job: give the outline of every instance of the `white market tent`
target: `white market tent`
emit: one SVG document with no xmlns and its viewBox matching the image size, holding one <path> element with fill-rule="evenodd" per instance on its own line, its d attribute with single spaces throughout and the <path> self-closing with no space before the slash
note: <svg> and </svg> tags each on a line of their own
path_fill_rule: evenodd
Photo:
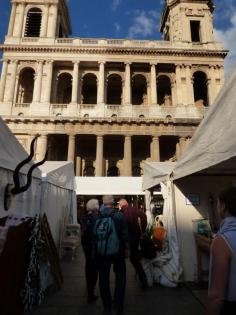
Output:
<svg viewBox="0 0 236 315">
<path fill-rule="evenodd" d="M 184 269 L 184 279 L 188 281 L 193 281 L 196 277 L 197 263 L 195 245 L 193 221 L 197 219 L 206 218 L 213 222 L 218 220 L 215 210 L 218 193 L 223 189 L 231 184 L 235 184 L 236 176 L 236 126 L 235 122 L 236 112 L 236 68 L 234 72 L 226 83 L 215 102 L 211 107 L 195 133 L 190 144 L 180 160 L 175 167 L 166 172 L 166 176 L 155 176 L 156 173 L 163 174 L 163 168 L 161 164 L 156 164 L 148 165 L 144 172 L 144 177 L 143 188 L 151 189 L 152 184 L 155 186 L 163 182 L 169 187 L 172 212 L 175 213 L 181 256 L 180 258 Z M 191 262 L 188 260 L 191 256 Z"/>
<path fill-rule="evenodd" d="M 215 102 L 209 110 L 208 114 L 203 120 L 194 135 L 186 151 L 174 170 L 172 175 L 174 180 L 180 178 L 205 170 L 206 173 L 225 173 L 236 174 L 236 92 L 236 67 L 234 72 L 224 86 Z"/>
<path fill-rule="evenodd" d="M 93 196 L 100 195 L 146 195 L 142 188 L 142 177 L 76 177 L 76 195 L 89 195 Z"/>
<path fill-rule="evenodd" d="M 77 219 L 76 196 L 75 192 L 74 167 L 72 162 L 68 162 L 48 161 L 43 165 L 39 167 L 42 173 L 42 189 L 41 208 L 41 212 L 47 213 L 46 214 L 51 228 L 52 234 L 57 245 L 59 244 L 60 238 L 61 229 L 63 222 L 66 217 L 72 223 L 77 224 Z"/>
<path fill-rule="evenodd" d="M 10 210 L 7 213 L 4 209 L 4 204 L 3 204 L 5 188 L 7 184 L 12 184 L 13 182 L 12 178 L 15 167 L 28 156 L 26 152 L 7 126 L 1 117 L 0 119 L 0 183 L 0 217 L 4 217 L 10 214 L 15 212 L 29 215 L 33 215 L 40 211 L 40 203 L 41 189 L 40 185 L 41 179 L 41 173 L 38 169 L 34 170 L 32 183 L 29 189 L 25 193 L 15 196 L 12 202 Z M 33 164 L 31 163 L 24 167 L 20 171 L 20 180 L 22 185 L 26 182 L 26 178 L 25 174 L 27 173 L 30 166 Z"/>
<path fill-rule="evenodd" d="M 0 205 L 0 218 L 4 217 L 14 213 L 15 214 L 34 216 L 41 213 L 46 213 L 48 218 L 54 239 L 58 246 L 61 225 L 65 215 L 69 216 L 70 222 L 77 223 L 76 206 L 76 199 L 74 181 L 74 175 L 73 164 L 69 162 L 47 162 L 39 169 L 35 169 L 33 173 L 32 183 L 29 189 L 25 192 L 14 197 L 11 204 L 9 211 L 4 211 L 4 193 L 6 185 L 13 183 L 13 172 L 19 163 L 29 156 L 1 118 L 0 119 Z M 22 186 L 26 181 L 26 175 L 32 162 L 20 170 L 20 179 Z"/>
</svg>

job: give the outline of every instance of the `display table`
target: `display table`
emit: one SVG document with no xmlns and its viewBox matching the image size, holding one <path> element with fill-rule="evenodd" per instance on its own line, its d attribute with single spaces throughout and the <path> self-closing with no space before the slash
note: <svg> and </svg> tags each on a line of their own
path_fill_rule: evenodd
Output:
<svg viewBox="0 0 236 315">
<path fill-rule="evenodd" d="M 210 255 L 210 249 L 212 241 L 212 238 L 207 237 L 196 233 L 194 233 L 196 243 L 197 259 L 197 278 L 199 283 L 204 281 L 204 276 L 207 276 L 209 272 L 208 271 L 204 271 L 202 267 L 202 256 L 205 255 Z"/>
</svg>

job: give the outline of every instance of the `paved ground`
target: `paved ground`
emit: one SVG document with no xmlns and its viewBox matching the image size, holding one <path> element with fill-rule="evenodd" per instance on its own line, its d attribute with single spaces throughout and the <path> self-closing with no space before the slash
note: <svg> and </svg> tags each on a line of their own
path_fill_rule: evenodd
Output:
<svg viewBox="0 0 236 315">
<path fill-rule="evenodd" d="M 155 314 L 168 315 L 199 315 L 204 314 L 204 309 L 203 305 L 206 294 L 206 290 L 197 290 L 196 287 L 190 287 L 182 286 L 176 289 L 169 289 L 158 286 L 156 286 L 145 291 L 142 291 L 137 280 L 134 275 L 132 267 L 128 264 L 127 287 L 125 309 L 124 315 L 151 315 Z M 86 291 L 84 271 L 84 259 L 82 253 L 79 254 L 76 260 L 72 262 L 68 257 L 63 260 L 62 265 L 64 277 L 64 284 L 61 291 L 46 298 L 43 304 L 38 310 L 34 312 L 34 315 L 98 315 L 102 313 L 102 305 L 100 299 L 94 305 L 88 305 L 86 298 Z M 97 294 L 99 295 L 98 289 Z"/>
</svg>

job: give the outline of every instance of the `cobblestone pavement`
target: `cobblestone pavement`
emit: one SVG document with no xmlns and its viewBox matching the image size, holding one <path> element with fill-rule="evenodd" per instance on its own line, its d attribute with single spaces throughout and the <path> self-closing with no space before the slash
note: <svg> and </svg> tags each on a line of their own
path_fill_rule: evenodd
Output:
<svg viewBox="0 0 236 315">
<path fill-rule="evenodd" d="M 125 308 L 124 315 L 151 315 L 155 314 L 168 315 L 199 315 L 204 314 L 204 300 L 206 296 L 206 291 L 196 290 L 191 290 L 183 285 L 176 289 L 169 289 L 158 286 L 156 286 L 145 291 L 141 289 L 130 264 L 127 262 L 128 271 L 127 274 L 127 284 Z M 64 277 L 64 283 L 61 291 L 51 295 L 46 298 L 40 308 L 33 313 L 33 315 L 89 315 L 102 314 L 102 304 L 100 298 L 95 304 L 89 305 L 87 304 L 85 280 L 84 269 L 84 260 L 81 248 L 77 259 L 73 261 L 67 257 L 62 261 L 62 266 Z M 96 294 L 99 295 L 98 288 Z"/>
</svg>

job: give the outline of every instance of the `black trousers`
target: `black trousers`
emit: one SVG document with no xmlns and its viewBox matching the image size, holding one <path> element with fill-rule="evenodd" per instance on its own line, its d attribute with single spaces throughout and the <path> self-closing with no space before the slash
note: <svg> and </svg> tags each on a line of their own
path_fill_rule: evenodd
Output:
<svg viewBox="0 0 236 315">
<path fill-rule="evenodd" d="M 132 241 L 134 242 L 130 242 L 130 261 L 136 271 L 137 274 L 142 285 L 144 286 L 147 284 L 146 280 L 146 276 L 144 271 L 140 262 L 140 258 L 139 243 L 138 241 Z"/>
<path fill-rule="evenodd" d="M 112 302 L 112 296 L 110 286 L 110 274 L 111 266 L 113 266 L 113 270 L 115 274 L 115 282 L 114 299 L 114 303 L 118 308 L 122 309 L 124 304 L 125 293 L 126 283 L 126 268 L 125 259 L 123 255 L 118 255 L 113 257 L 99 257 L 99 279 L 100 295 L 103 302 L 103 305 L 105 309 L 111 308 Z"/>
<path fill-rule="evenodd" d="M 223 308 L 221 312 L 221 315 L 235 315 L 236 313 L 236 301 L 232 302 L 224 301 Z"/>
<path fill-rule="evenodd" d="M 94 256 L 93 258 L 93 253 L 92 249 L 89 248 L 89 249 L 83 246 L 83 248 L 85 256 L 85 272 L 87 288 L 88 297 L 92 297 L 94 294 L 95 287 L 98 279 L 98 263 L 96 258 Z"/>
</svg>

